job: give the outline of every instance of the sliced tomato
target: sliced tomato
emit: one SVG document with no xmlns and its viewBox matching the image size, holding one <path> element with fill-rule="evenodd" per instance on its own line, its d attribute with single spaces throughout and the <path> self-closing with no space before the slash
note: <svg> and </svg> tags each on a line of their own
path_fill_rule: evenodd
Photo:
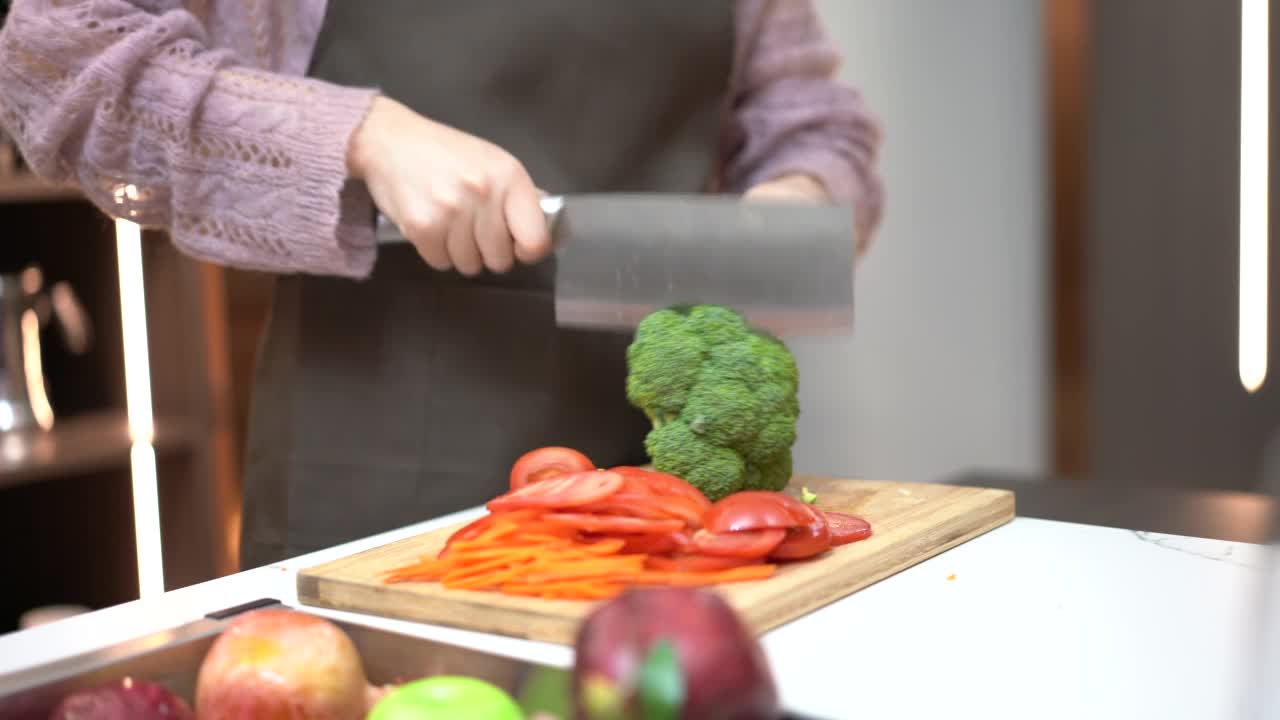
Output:
<svg viewBox="0 0 1280 720">
<path fill-rule="evenodd" d="M 562 475 L 526 485 L 492 500 L 486 505 L 491 512 L 532 508 L 560 509 L 581 507 L 600 501 L 619 491 L 623 485 L 623 477 L 616 473 L 595 470 Z"/>
<path fill-rule="evenodd" d="M 629 479 L 633 478 L 644 481 L 657 472 L 652 470 L 634 466 L 617 466 L 608 469 L 618 473 Z"/>
<path fill-rule="evenodd" d="M 567 447 L 552 446 L 536 449 L 525 453 L 514 463 L 510 475 L 510 490 L 516 490 L 530 484 L 565 474 L 595 470 L 597 468 L 586 455 L 578 451 Z"/>
<path fill-rule="evenodd" d="M 831 534 L 824 514 L 807 504 L 795 500 L 795 505 L 790 507 L 799 515 L 806 519 L 804 523 L 787 530 L 787 535 L 783 542 L 770 554 L 770 558 L 782 560 L 801 560 L 811 558 L 829 550 L 831 546 Z"/>
<path fill-rule="evenodd" d="M 676 495 L 685 497 L 704 510 L 712 505 L 703 493 L 691 484 L 684 480 L 671 474 L 630 466 L 611 467 L 611 471 L 617 472 L 642 484 L 654 493 L 665 495 Z"/>
<path fill-rule="evenodd" d="M 542 520 L 591 533 L 628 534 L 668 534 L 680 531 L 684 526 L 681 521 L 670 519 L 656 520 L 624 516 L 586 513 L 553 512 L 542 515 Z"/>
<path fill-rule="evenodd" d="M 691 550 L 692 546 L 691 535 L 685 531 L 669 533 L 629 536 L 622 552 L 631 553 L 640 553 L 650 555 L 661 555 L 684 554 Z"/>
<path fill-rule="evenodd" d="M 832 545 L 829 534 L 818 534 L 807 528 L 797 528 L 787 531 L 787 538 L 768 555 L 769 559 L 781 560 L 805 560 L 818 556 L 830 549 Z"/>
<path fill-rule="evenodd" d="M 639 496 L 623 491 L 603 500 L 577 509 L 583 512 L 605 515 L 615 515 L 657 520 L 663 520 L 672 519 L 670 515 L 657 505 L 653 496 L 645 495 Z"/>
<path fill-rule="evenodd" d="M 656 518 L 677 519 L 691 527 L 698 528 L 702 526 L 703 520 L 702 508 L 685 496 L 655 494 L 644 492 L 631 492 L 628 488 L 623 490 L 591 508 L 602 507 L 607 511 L 619 514 Z"/>
<path fill-rule="evenodd" d="M 651 556 L 645 560 L 646 568 L 662 572 L 711 572 L 749 565 L 759 562 L 756 558 L 721 557 L 695 554 L 671 557 Z"/>
<path fill-rule="evenodd" d="M 642 534 L 621 536 L 625 543 L 620 553 L 627 554 L 662 555 L 678 552 L 681 548 L 681 544 L 674 533 L 661 533 L 659 534 Z"/>
<path fill-rule="evenodd" d="M 786 536 L 787 529 L 767 529 L 722 533 L 716 533 L 706 529 L 699 530 L 692 536 L 692 548 L 696 553 L 721 557 L 730 557 L 752 559 L 759 559 L 767 556 L 782 543 Z"/>
<path fill-rule="evenodd" d="M 610 470 L 623 475 L 625 484 L 621 491 L 610 498 L 600 510 L 610 513 L 646 517 L 680 519 L 693 528 L 701 528 L 704 511 L 710 506 L 705 497 L 694 488 L 678 478 L 633 467 L 624 467 Z"/>
<path fill-rule="evenodd" d="M 832 512 L 827 511 L 823 513 L 830 529 L 833 546 L 843 545 L 865 539 L 871 536 L 872 532 L 871 526 L 865 519 L 844 513 Z"/>
<path fill-rule="evenodd" d="M 808 507 L 803 503 L 782 493 L 763 491 L 742 491 L 725 497 L 712 505 L 703 518 L 704 526 L 713 532 L 722 533 L 771 528 L 786 529 L 796 527 L 808 521 L 811 516 L 796 506 Z"/>
<path fill-rule="evenodd" d="M 703 507 L 684 496 L 667 495 L 662 497 L 660 507 L 670 517 L 679 519 L 691 528 L 698 529 L 703 527 L 705 511 Z"/>
</svg>

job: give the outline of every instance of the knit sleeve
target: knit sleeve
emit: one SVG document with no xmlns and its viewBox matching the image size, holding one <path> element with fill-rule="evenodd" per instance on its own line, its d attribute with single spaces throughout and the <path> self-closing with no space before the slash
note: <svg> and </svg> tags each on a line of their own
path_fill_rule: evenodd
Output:
<svg viewBox="0 0 1280 720">
<path fill-rule="evenodd" d="M 348 181 L 345 161 L 349 137 L 362 121 L 376 93 L 271 73 L 242 63 L 230 50 L 209 48 L 204 26 L 176 0 L 15 0 L 0 36 L 0 121 L 35 172 L 49 180 L 76 185 L 99 208 L 111 215 L 168 231 L 178 248 L 197 258 L 232 266 L 276 272 L 366 276 L 376 253 L 372 227 L 373 209 L 367 193 Z"/>
<path fill-rule="evenodd" d="M 724 184 L 728 190 L 741 192 L 757 184 L 790 173 L 808 173 L 822 182 L 835 201 L 853 206 L 859 253 L 869 245 L 882 214 L 882 183 L 876 167 L 881 130 L 859 91 L 834 79 L 841 58 L 826 35 L 811 0 L 740 0 L 737 12 L 738 36 L 741 49 L 727 134 L 730 153 L 724 169 Z"/>
</svg>

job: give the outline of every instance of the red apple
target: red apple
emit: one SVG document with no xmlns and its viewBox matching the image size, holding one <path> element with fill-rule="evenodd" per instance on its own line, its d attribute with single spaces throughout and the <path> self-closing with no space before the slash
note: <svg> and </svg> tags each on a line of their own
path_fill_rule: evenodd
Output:
<svg viewBox="0 0 1280 720">
<path fill-rule="evenodd" d="M 267 609 L 250 612 L 235 619 L 216 640 L 202 663 L 197 681 L 196 712 L 200 720 L 255 718 L 259 720 L 361 720 L 366 710 L 368 685 L 360 657 L 350 638 L 332 622 L 309 614 L 283 609 Z"/>
<path fill-rule="evenodd" d="M 121 681 L 75 693 L 65 698 L 52 713 L 49 720 L 194 720 L 195 716 L 183 700 L 164 687 L 146 681 L 126 678 Z"/>
<path fill-rule="evenodd" d="M 586 720 L 634 720 L 659 712 L 646 707 L 652 702 L 666 709 L 660 715 L 685 720 L 776 720 L 780 714 L 775 683 L 762 648 L 734 611 L 716 592 L 697 588 L 665 587 L 630 591 L 599 606 L 583 623 L 576 638 L 573 689 L 578 716 Z"/>
</svg>

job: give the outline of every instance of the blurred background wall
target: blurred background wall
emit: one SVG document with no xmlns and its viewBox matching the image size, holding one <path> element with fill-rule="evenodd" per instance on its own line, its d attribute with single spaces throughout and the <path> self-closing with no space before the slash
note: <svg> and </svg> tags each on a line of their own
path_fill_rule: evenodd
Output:
<svg viewBox="0 0 1280 720">
<path fill-rule="evenodd" d="M 1270 371 L 1263 385 L 1252 395 L 1244 389 L 1238 370 L 1240 195 L 1241 10 L 1239 2 L 1096 0 L 1091 4 L 1087 123 L 1089 128 L 1085 237 L 1087 279 L 1088 431 L 1091 454 L 1090 476 L 1098 482 L 1245 490 L 1258 486 L 1265 439 L 1280 426 L 1280 401 L 1275 382 L 1278 253 L 1269 252 L 1271 292 L 1259 304 L 1268 305 Z M 1271 103 L 1276 94 L 1275 39 L 1271 39 Z M 1275 158 L 1275 111 L 1271 111 L 1271 158 Z M 1276 13 L 1272 10 L 1270 35 L 1276 37 Z"/>
<path fill-rule="evenodd" d="M 855 337 L 845 342 L 795 342 L 802 375 L 802 418 L 796 460 L 801 471 L 931 481 L 978 466 L 1025 472 L 1044 472 L 1051 462 L 1049 356 L 1046 85 L 1041 3 L 1024 0 L 892 0 L 819 0 L 818 6 L 829 32 L 846 55 L 841 77 L 862 89 L 886 131 L 881 165 L 887 186 L 887 211 L 878 239 L 855 276 L 857 324 Z"/>
</svg>

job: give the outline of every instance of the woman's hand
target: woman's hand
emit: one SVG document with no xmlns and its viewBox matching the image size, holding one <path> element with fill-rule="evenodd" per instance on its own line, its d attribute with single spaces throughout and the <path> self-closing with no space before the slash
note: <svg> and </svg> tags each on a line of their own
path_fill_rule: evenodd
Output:
<svg viewBox="0 0 1280 720">
<path fill-rule="evenodd" d="M 350 175 L 365 182 L 377 207 L 413 243 L 424 260 L 436 270 L 454 269 L 470 277 L 486 268 L 499 274 L 510 270 L 516 259 L 529 264 L 542 259 L 550 251 L 550 239 L 535 184 L 517 158 L 489 142 L 427 119 L 389 98 L 379 97 L 353 136 L 347 153 Z"/>
<path fill-rule="evenodd" d="M 743 194 L 746 199 L 788 200 L 814 202 L 826 202 L 831 199 L 823 183 L 810 175 L 799 173 L 785 175 L 756 185 Z"/>
</svg>

